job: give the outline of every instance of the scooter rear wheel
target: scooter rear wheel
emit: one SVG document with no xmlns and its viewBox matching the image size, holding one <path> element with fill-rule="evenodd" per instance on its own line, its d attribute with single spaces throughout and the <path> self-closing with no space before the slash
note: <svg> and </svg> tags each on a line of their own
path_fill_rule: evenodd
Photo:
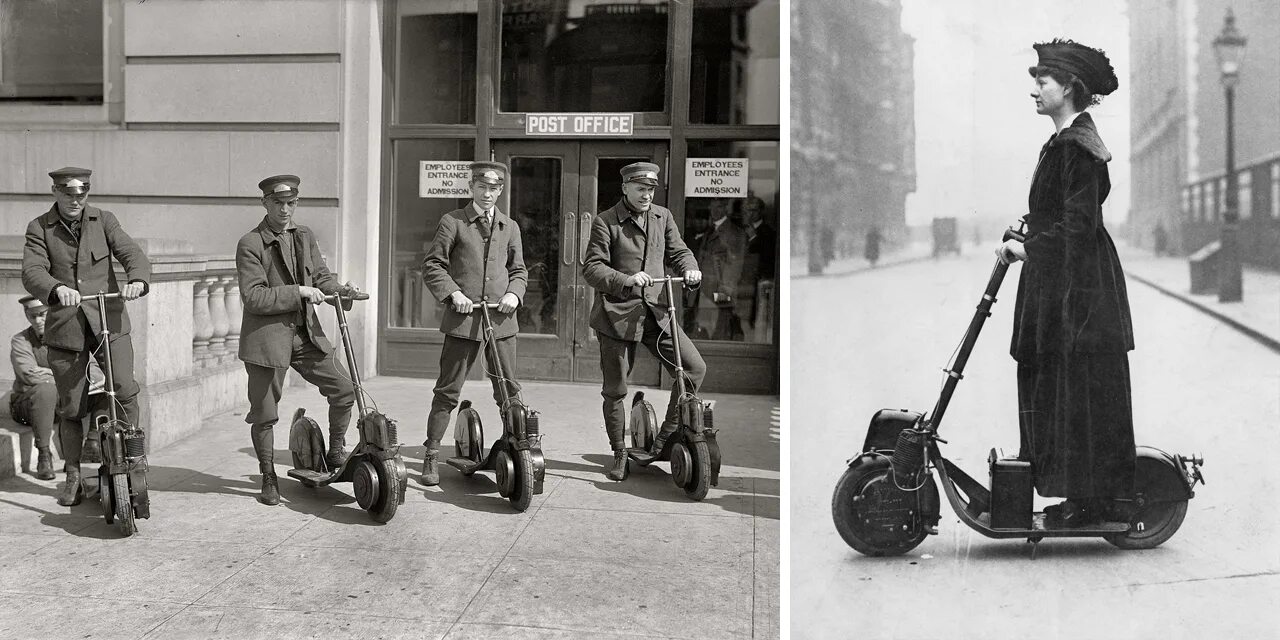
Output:
<svg viewBox="0 0 1280 640">
<path fill-rule="evenodd" d="M 874 557 L 900 555 L 918 546 L 928 534 L 924 527 L 916 527 L 915 531 L 904 531 L 898 526 L 875 526 L 875 519 L 866 516 L 882 516 L 901 510 L 900 499 L 905 492 L 897 488 L 893 479 L 889 458 L 882 456 L 864 457 L 846 470 L 837 484 L 832 501 L 832 512 L 836 529 L 847 544 L 860 553 Z M 933 493 L 924 497 L 926 502 L 936 501 L 937 486 L 929 480 L 919 490 Z"/>
<path fill-rule="evenodd" d="M 1152 502 L 1141 508 L 1130 521 L 1130 530 L 1123 534 L 1108 536 L 1105 540 L 1119 548 L 1129 550 L 1151 549 L 1170 539 L 1180 527 L 1185 517 L 1188 506 L 1187 500 L 1169 502 Z"/>
<path fill-rule="evenodd" d="M 111 475 L 112 491 L 115 507 L 115 520 L 125 538 L 137 532 L 133 509 L 130 498 L 128 474 L 124 473 Z"/>
<path fill-rule="evenodd" d="M 520 450 L 516 452 L 514 486 L 508 497 L 515 509 L 520 512 L 524 512 L 530 506 L 533 494 L 534 480 L 534 473 L 532 457 L 528 450 Z"/>
</svg>

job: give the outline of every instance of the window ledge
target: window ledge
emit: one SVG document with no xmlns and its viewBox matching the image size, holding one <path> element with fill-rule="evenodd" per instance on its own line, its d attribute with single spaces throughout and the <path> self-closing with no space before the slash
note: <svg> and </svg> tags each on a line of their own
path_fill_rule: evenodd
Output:
<svg viewBox="0 0 1280 640">
<path fill-rule="evenodd" d="M 107 105 L 54 105 L 10 102 L 0 104 L 0 130 L 14 130 L 119 129 L 119 126 L 108 121 Z"/>
</svg>

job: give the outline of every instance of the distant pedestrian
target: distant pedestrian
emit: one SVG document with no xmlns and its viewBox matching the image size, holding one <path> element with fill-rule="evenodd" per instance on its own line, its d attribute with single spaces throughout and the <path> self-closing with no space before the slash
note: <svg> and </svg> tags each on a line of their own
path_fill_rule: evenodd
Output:
<svg viewBox="0 0 1280 640">
<path fill-rule="evenodd" d="M 1165 255 L 1168 251 L 1168 235 L 1161 222 L 1158 221 L 1153 232 L 1154 250 L 1156 256 Z"/>
<path fill-rule="evenodd" d="M 882 237 L 878 226 L 873 225 L 866 233 L 864 252 L 864 256 L 870 263 L 873 268 L 880 258 Z"/>
<path fill-rule="evenodd" d="M 1104 519 L 1111 500 L 1133 495 L 1135 459 L 1128 352 L 1134 348 L 1132 325 L 1123 271 L 1114 244 L 1103 224 L 1102 207 L 1111 187 L 1106 163 L 1112 158 L 1085 109 L 1116 89 L 1119 83 L 1104 52 L 1065 39 L 1034 45 L 1040 61 L 1028 70 L 1036 83 L 1031 95 L 1038 113 L 1051 117 L 1057 131 L 1042 148 L 1032 181 L 1025 243 L 1009 239 L 996 252 L 1005 263 L 1024 259 L 1015 306 L 1011 353 L 1017 363 L 1022 458 L 1031 461 L 1037 491 L 1044 497 L 1066 497 L 1064 502 L 1045 509 L 1052 526 L 1080 526 Z"/>
</svg>

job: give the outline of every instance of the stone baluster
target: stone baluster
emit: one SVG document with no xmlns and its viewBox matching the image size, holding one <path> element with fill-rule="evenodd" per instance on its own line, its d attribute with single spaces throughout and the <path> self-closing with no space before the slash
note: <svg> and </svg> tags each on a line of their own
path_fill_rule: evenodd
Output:
<svg viewBox="0 0 1280 640">
<path fill-rule="evenodd" d="M 203 367 L 209 359 L 211 354 L 209 349 L 210 341 L 213 335 L 213 325 L 210 317 L 208 281 L 204 279 L 198 279 L 194 282 L 193 291 L 193 365 L 198 368 Z"/>
<path fill-rule="evenodd" d="M 225 279 L 220 276 L 210 276 L 203 279 L 208 284 L 209 296 L 209 310 L 212 329 L 212 335 L 210 339 L 210 354 L 211 364 L 220 363 L 225 352 L 225 339 L 230 328 L 225 305 Z"/>
<path fill-rule="evenodd" d="M 225 345 L 229 362 L 237 357 L 242 319 L 242 302 L 237 278 L 234 274 L 226 277 L 225 294 L 225 306 L 229 324 L 229 328 L 226 338 Z"/>
</svg>

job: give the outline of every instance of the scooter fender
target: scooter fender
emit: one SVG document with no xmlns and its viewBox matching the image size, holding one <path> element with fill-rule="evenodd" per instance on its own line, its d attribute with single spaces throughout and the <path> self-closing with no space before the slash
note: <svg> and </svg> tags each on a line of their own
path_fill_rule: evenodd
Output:
<svg viewBox="0 0 1280 640">
<path fill-rule="evenodd" d="M 868 427 L 865 441 L 861 451 L 864 452 L 893 450 L 896 446 L 899 433 L 903 430 L 914 427 L 923 414 L 903 409 L 898 410 L 890 409 L 883 409 L 874 414 Z"/>
<path fill-rule="evenodd" d="M 1178 501 L 1194 498 L 1193 481 L 1176 457 L 1157 448 L 1146 446 L 1138 446 L 1136 452 L 1135 477 L 1135 493 L 1141 495 L 1148 501 Z"/>
</svg>

